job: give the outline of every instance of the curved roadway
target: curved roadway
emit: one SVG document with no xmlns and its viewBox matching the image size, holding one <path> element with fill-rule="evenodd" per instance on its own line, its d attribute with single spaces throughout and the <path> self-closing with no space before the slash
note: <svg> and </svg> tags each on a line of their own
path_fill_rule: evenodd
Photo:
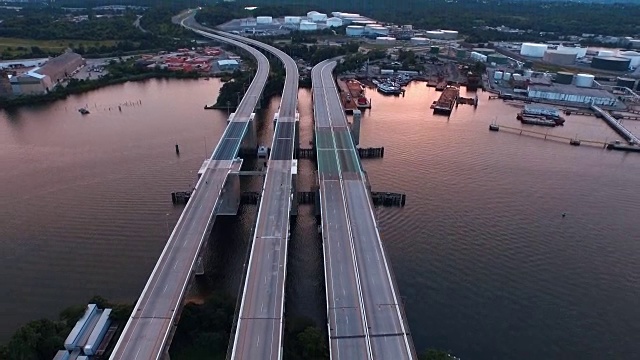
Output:
<svg viewBox="0 0 640 360">
<path fill-rule="evenodd" d="M 299 77 L 297 65 L 294 60 L 281 50 L 255 40 L 203 27 L 196 23 L 193 17 L 195 13 L 191 12 L 181 23 L 186 26 L 210 32 L 252 45 L 276 55 L 285 66 L 286 76 L 267 169 L 265 177 L 244 288 L 238 322 L 234 338 L 231 359 L 265 359 L 278 360 L 282 357 L 283 313 L 290 217 L 294 189 L 292 182 L 293 160 L 296 141 L 297 101 Z"/>
<path fill-rule="evenodd" d="M 166 345 L 171 336 L 176 316 L 180 311 L 184 295 L 193 273 L 193 268 L 201 247 L 208 235 L 217 209 L 222 203 L 221 195 L 229 172 L 238 164 L 232 161 L 237 155 L 240 145 L 249 125 L 251 115 L 264 88 L 269 72 L 269 63 L 266 57 L 257 50 L 240 42 L 195 30 L 207 37 L 226 42 L 239 47 L 251 53 L 257 60 L 258 68 L 253 80 L 237 109 L 234 117 L 227 127 L 211 157 L 207 168 L 196 185 L 195 190 L 178 221 L 146 284 L 129 320 L 112 353 L 110 360 L 142 360 L 159 359 L 164 356 Z"/>
<path fill-rule="evenodd" d="M 312 71 L 313 97 L 321 207 L 323 242 L 327 296 L 327 310 L 331 359 L 415 359 L 415 352 L 398 298 L 394 283 L 379 234 L 364 173 L 352 139 L 332 74 L 336 60 L 326 60 L 315 66 Z"/>
</svg>

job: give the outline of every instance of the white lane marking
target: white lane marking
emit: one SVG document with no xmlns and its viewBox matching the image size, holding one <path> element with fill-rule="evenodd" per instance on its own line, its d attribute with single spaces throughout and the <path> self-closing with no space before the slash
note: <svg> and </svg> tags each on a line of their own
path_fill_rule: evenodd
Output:
<svg viewBox="0 0 640 360">
<path fill-rule="evenodd" d="M 256 347 L 259 347 L 260 339 L 260 338 L 258 335 L 257 338 Z"/>
<path fill-rule="evenodd" d="M 168 285 L 169 284 L 165 285 L 163 292 L 163 293 L 166 292 Z"/>
<path fill-rule="evenodd" d="M 138 350 L 134 359 L 134 360 L 137 359 L 141 350 L 141 348 L 139 349 Z"/>
</svg>

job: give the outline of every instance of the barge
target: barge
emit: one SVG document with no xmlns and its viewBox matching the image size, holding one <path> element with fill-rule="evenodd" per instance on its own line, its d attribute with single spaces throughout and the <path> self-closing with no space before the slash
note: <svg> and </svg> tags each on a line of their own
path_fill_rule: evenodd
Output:
<svg viewBox="0 0 640 360">
<path fill-rule="evenodd" d="M 459 95 L 459 89 L 454 86 L 447 86 L 443 91 L 438 100 L 434 102 L 431 106 L 435 115 L 437 113 L 444 114 L 450 114 L 456 102 Z"/>
</svg>

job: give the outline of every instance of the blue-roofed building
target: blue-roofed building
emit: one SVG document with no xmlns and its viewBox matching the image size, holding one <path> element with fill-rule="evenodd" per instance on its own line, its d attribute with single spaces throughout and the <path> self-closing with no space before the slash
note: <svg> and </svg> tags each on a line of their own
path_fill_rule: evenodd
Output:
<svg viewBox="0 0 640 360">
<path fill-rule="evenodd" d="M 218 60 L 217 62 L 218 68 L 222 71 L 233 71 L 239 68 L 239 62 L 236 60 L 232 60 L 226 59 L 228 60 Z"/>
<path fill-rule="evenodd" d="M 92 330 L 91 324 L 96 316 L 97 314 L 97 305 L 93 304 L 89 304 L 86 309 L 85 313 L 78 321 L 74 327 L 71 331 L 64 343 L 65 349 L 71 351 L 76 349 L 80 347 L 79 343 L 86 332 Z"/>
</svg>

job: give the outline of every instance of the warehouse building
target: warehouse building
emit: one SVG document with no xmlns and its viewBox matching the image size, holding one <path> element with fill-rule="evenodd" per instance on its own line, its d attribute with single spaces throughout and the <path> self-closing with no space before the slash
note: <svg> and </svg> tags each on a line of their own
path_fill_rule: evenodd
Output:
<svg viewBox="0 0 640 360">
<path fill-rule="evenodd" d="M 218 60 L 217 63 L 218 67 L 220 71 L 233 71 L 239 68 L 239 62 L 236 60 Z"/>
<path fill-rule="evenodd" d="M 28 72 L 10 78 L 10 82 L 12 89 L 13 95 L 28 95 L 43 94 L 52 89 L 54 85 L 49 76 L 38 73 L 39 67 Z"/>
<path fill-rule="evenodd" d="M 57 83 L 69 76 L 86 63 L 82 56 L 73 52 L 67 52 L 46 62 L 37 72 L 50 78 L 52 83 Z"/>
<path fill-rule="evenodd" d="M 593 88 L 583 88 L 570 85 L 556 84 L 552 86 L 530 85 L 527 90 L 528 97 L 533 98 L 568 102 L 588 104 L 593 103 L 597 105 L 614 106 L 617 102 L 616 96 L 604 90 Z"/>
</svg>

